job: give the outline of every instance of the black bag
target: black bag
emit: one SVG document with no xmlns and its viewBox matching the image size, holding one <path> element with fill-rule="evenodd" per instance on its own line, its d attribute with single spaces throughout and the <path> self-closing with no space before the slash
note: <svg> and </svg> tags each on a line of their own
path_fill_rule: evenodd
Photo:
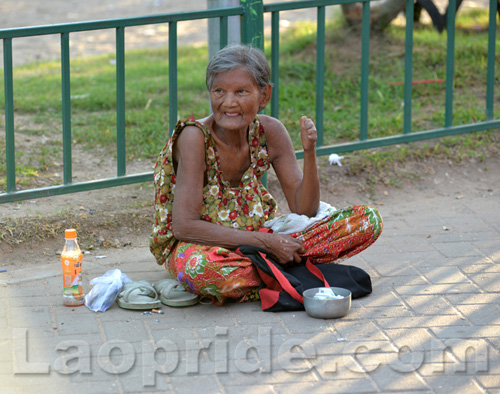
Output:
<svg viewBox="0 0 500 394">
<path fill-rule="evenodd" d="M 318 287 L 341 287 L 351 291 L 353 299 L 362 297 L 371 293 L 372 289 L 370 276 L 362 269 L 354 266 L 339 264 L 312 264 L 311 259 L 305 260 L 298 264 L 288 266 L 277 263 L 271 255 L 264 249 L 247 245 L 241 245 L 236 248 L 236 252 L 243 256 L 250 258 L 256 267 L 262 282 L 259 290 L 262 306 L 262 310 L 271 312 L 304 310 L 302 292 L 308 289 Z"/>
</svg>

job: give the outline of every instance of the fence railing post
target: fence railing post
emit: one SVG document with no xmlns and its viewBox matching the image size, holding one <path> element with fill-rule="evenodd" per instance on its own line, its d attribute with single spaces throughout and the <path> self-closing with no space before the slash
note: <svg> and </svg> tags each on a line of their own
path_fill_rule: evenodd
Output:
<svg viewBox="0 0 500 394">
<path fill-rule="evenodd" d="M 486 99 L 486 121 L 493 120 L 494 116 L 494 97 L 495 75 L 495 57 L 496 25 L 496 18 L 498 5 L 496 0 L 490 0 L 489 17 L 488 40 L 487 78 Z"/>
<path fill-rule="evenodd" d="M 404 108 L 403 133 L 408 135 L 411 131 L 412 125 L 412 96 L 413 64 L 413 42 L 414 20 L 414 0 L 407 0 L 405 9 L 406 17 L 405 42 L 404 69 Z"/>
<path fill-rule="evenodd" d="M 70 68 L 70 56 L 69 33 L 61 33 L 61 69 L 62 91 L 62 117 L 63 139 L 63 176 L 64 184 L 67 185 L 72 183 L 72 141 L 71 118 Z"/>
<path fill-rule="evenodd" d="M 117 176 L 122 176 L 126 175 L 126 132 L 125 95 L 125 31 L 124 27 L 118 27 L 116 30 L 116 99 L 117 101 L 116 106 L 117 128 L 116 126 L 117 144 Z"/>
<path fill-rule="evenodd" d="M 7 193 L 14 192 L 16 191 L 15 149 L 14 116 L 14 105 L 13 76 L 12 53 L 12 41 L 9 37 L 3 40 L 4 72 L 5 113 L 5 122 L 6 138 L 5 142 L 6 148 L 6 185 Z"/>
<path fill-rule="evenodd" d="M 257 48 L 264 49 L 264 36 L 263 7 L 263 0 L 241 0 L 241 4 L 244 9 L 244 13 L 241 26 L 241 38 L 243 43 L 252 45 Z"/>
<path fill-rule="evenodd" d="M 361 74 L 360 83 L 361 87 L 360 98 L 360 141 L 368 140 L 368 114 L 369 100 L 368 96 L 369 90 L 369 56 L 370 24 L 370 1 L 364 1 L 362 7 L 362 30 L 361 34 L 362 38 L 361 49 Z"/>
<path fill-rule="evenodd" d="M 456 7 L 456 0 L 449 0 L 447 20 L 447 43 L 446 66 L 445 108 L 445 127 L 451 127 L 453 124 L 453 101 L 454 79 L 455 48 L 455 29 Z"/>
<path fill-rule="evenodd" d="M 178 104 L 177 65 L 177 22 L 169 22 L 169 29 L 168 53 L 169 59 L 169 101 L 169 135 L 173 134 L 174 128 L 178 119 Z"/>
<path fill-rule="evenodd" d="M 316 61 L 316 117 L 315 121 L 318 135 L 317 146 L 322 146 L 324 139 L 324 91 L 325 69 L 325 25 L 326 13 L 325 6 L 317 7 L 317 38 Z"/>
</svg>

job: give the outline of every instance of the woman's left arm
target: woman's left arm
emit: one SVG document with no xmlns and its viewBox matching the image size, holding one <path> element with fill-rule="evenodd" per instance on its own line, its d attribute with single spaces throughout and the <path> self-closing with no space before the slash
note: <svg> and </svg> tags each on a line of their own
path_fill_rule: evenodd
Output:
<svg viewBox="0 0 500 394">
<path fill-rule="evenodd" d="M 316 150 L 317 132 L 313 121 L 305 116 L 301 116 L 300 125 L 301 140 L 304 152 L 304 162 L 303 171 L 301 171 L 296 159 L 293 145 L 288 132 L 281 122 L 274 118 L 262 116 L 262 121 L 266 135 L 268 145 L 269 157 L 285 195 L 291 212 L 304 215 L 311 217 L 316 215 L 319 205 L 320 192 L 318 172 L 316 158 Z"/>
</svg>

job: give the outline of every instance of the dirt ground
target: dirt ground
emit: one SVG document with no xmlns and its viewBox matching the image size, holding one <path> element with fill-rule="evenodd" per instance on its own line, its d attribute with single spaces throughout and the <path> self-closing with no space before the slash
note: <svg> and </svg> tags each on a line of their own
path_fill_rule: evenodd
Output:
<svg viewBox="0 0 500 394">
<path fill-rule="evenodd" d="M 49 262 L 57 260 L 57 252 L 62 248 L 64 228 L 74 227 L 78 229 L 82 248 L 91 256 L 104 255 L 109 248 L 130 248 L 147 246 L 153 219 L 153 189 L 151 183 L 127 186 L 38 199 L 0 205 L 0 259 L 2 268 L 25 263 L 26 261 Z M 425 200 L 429 205 L 436 196 L 452 196 L 457 199 L 467 199 L 473 196 L 500 197 L 500 162 L 498 149 L 484 161 L 467 159 L 459 163 L 453 161 L 432 159 L 405 163 L 394 169 L 394 177 L 398 180 L 399 186 L 390 186 L 380 178 L 380 174 L 350 174 L 350 156 L 345 157 L 343 167 L 328 165 L 326 158 L 320 158 L 321 199 L 339 208 L 347 205 L 365 203 L 377 206 L 383 215 L 392 205 L 410 201 Z M 21 1 L 0 3 L 0 24 L 3 28 L 142 15 L 193 10 L 197 10 L 202 2 L 187 0 L 182 2 L 159 0 L 85 1 L 66 0 L 46 2 Z M 74 181 L 114 176 L 114 160 L 95 152 L 74 149 Z M 28 41 L 14 45 L 16 63 L 57 58 L 57 36 L 55 41 Z M 82 44 L 72 43 L 73 54 L 90 55 L 109 51 L 113 44 L 113 39 L 102 38 L 103 31 L 83 37 Z M 166 44 L 160 26 L 146 27 L 131 35 L 127 42 L 131 45 L 140 45 L 146 36 L 149 46 Z M 42 133 L 38 136 L 16 133 L 17 150 L 35 142 L 50 145 L 53 141 Z M 269 173 L 269 189 L 278 201 L 282 215 L 289 211 L 274 174 Z M 206 27 L 198 25 L 191 33 L 187 24 L 181 35 L 187 40 L 206 39 Z M 127 167 L 129 174 L 151 171 L 153 162 L 133 161 Z M 62 163 L 52 163 L 51 174 L 55 177 L 62 177 Z M 314 15 L 303 14 L 294 17 L 315 19 Z M 379 177 L 379 183 L 369 182 L 369 177 Z M 292 20 L 293 13 L 286 17 Z"/>
<path fill-rule="evenodd" d="M 88 255 L 96 257 L 107 254 L 108 249 L 146 247 L 153 222 L 153 189 L 151 184 L 139 184 L 113 188 L 4 204 L 0 205 L 0 229 L 4 239 L 0 239 L 0 251 L 2 268 L 34 261 L 47 264 L 57 259 L 57 253 L 62 249 L 64 228 L 74 227 L 78 229 L 82 248 Z M 366 180 L 366 174 L 359 176 L 347 176 L 349 158 L 344 159 L 345 165 L 341 167 L 328 165 L 325 158 L 320 158 L 321 199 L 337 207 L 363 203 L 376 206 L 384 217 L 384 212 L 390 213 L 393 205 L 414 201 L 431 205 L 433 199 L 443 196 L 466 200 L 477 196 L 500 201 L 500 159 L 498 154 L 483 161 L 470 160 L 458 164 L 442 161 L 411 162 L 397 170 L 402 184 L 398 187 L 381 184 L 370 186 Z M 269 173 L 269 189 L 278 201 L 280 213 L 287 213 L 288 209 L 274 174 Z M 9 236 L 9 231 L 15 232 L 14 237 Z M 408 174 L 414 175 L 408 180 Z M 16 227 L 9 227 L 14 222 Z"/>
</svg>

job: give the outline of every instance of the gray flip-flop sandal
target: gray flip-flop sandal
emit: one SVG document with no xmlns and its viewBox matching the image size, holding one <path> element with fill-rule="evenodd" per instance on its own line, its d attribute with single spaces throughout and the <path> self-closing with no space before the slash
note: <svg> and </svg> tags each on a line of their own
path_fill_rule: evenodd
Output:
<svg viewBox="0 0 500 394">
<path fill-rule="evenodd" d="M 147 281 L 143 280 L 141 281 L 135 281 L 124 284 L 122 291 L 118 294 L 117 303 L 121 308 L 138 310 L 143 309 L 152 309 L 162 307 L 157 293 L 153 286 Z"/>
<path fill-rule="evenodd" d="M 155 284 L 154 287 L 158 293 L 161 303 L 173 307 L 185 307 L 194 305 L 199 302 L 199 296 L 188 292 L 184 288 L 176 279 L 164 279 Z"/>
</svg>

